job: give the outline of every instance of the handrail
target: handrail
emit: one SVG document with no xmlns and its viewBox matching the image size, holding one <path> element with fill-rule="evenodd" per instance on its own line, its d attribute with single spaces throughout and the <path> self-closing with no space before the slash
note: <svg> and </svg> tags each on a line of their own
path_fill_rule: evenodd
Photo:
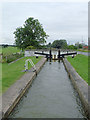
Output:
<svg viewBox="0 0 90 120">
<path fill-rule="evenodd" d="M 36 70 L 36 68 L 32 60 L 31 59 L 27 59 L 25 62 L 25 71 L 28 71 L 28 63 L 29 61 L 31 65 L 33 68 L 35 72 Z"/>
</svg>

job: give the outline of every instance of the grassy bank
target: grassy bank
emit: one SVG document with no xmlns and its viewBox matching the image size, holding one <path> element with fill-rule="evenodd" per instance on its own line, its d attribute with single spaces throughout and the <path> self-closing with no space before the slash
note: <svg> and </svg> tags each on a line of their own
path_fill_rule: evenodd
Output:
<svg viewBox="0 0 90 120">
<path fill-rule="evenodd" d="M 88 56 L 83 55 L 79 55 L 75 56 L 72 60 L 72 58 L 70 55 L 67 59 L 75 69 L 78 73 L 86 82 L 90 84 L 88 81 Z M 89 59 L 90 59 L 90 58 L 89 57 Z"/>
<path fill-rule="evenodd" d="M 14 82 L 15 84 L 15 81 L 19 79 L 25 72 L 21 72 L 26 68 L 24 68 L 25 60 L 29 58 L 33 60 L 31 61 L 33 61 L 35 65 L 38 61 L 41 61 L 39 60 L 43 57 L 39 57 L 37 60 L 36 57 L 26 57 L 24 58 L 19 60 L 14 63 L 10 64 L 4 63 L 2 65 L 2 92 L 5 92 Z M 31 66 L 29 63 L 29 68 L 30 70 Z"/>
</svg>

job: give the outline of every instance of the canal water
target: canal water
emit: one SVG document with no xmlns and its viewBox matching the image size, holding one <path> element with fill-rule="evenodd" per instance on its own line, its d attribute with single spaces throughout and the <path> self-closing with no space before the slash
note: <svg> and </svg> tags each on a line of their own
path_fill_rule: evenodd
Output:
<svg viewBox="0 0 90 120">
<path fill-rule="evenodd" d="M 46 62 L 44 66 L 40 72 L 34 80 L 31 87 L 29 89 L 25 95 L 21 100 L 17 106 L 14 110 L 9 117 L 10 118 L 83 118 L 83 119 L 85 118 L 84 111 L 81 104 L 80 100 L 77 93 L 74 89 L 72 84 L 70 78 L 69 78 L 62 61 L 58 62 L 59 61 L 53 62 L 48 62 L 50 61 Z"/>
</svg>

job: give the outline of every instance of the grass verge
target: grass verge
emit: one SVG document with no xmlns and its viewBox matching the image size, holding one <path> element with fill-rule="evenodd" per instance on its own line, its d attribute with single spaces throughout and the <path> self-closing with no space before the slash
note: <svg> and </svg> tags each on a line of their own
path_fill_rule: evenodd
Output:
<svg viewBox="0 0 90 120">
<path fill-rule="evenodd" d="M 24 69 L 25 60 L 29 58 L 32 59 L 32 60 L 34 64 L 38 63 L 41 59 L 43 57 L 40 56 L 37 60 L 35 56 L 31 57 L 26 57 L 17 61 L 16 62 L 11 64 L 3 63 L 2 66 L 2 92 L 5 92 L 12 84 L 16 82 L 16 80 L 20 79 L 20 77 L 26 72 L 22 72 L 25 68 Z M 32 67 L 29 63 L 29 69 Z"/>
<path fill-rule="evenodd" d="M 88 56 L 83 55 L 79 54 L 81 55 L 78 55 L 73 58 L 71 56 L 67 57 L 67 59 L 75 69 L 78 74 L 89 84 L 90 84 L 90 82 L 88 80 Z M 90 58 L 89 57 L 89 59 L 90 59 Z"/>
<path fill-rule="evenodd" d="M 90 52 L 90 50 L 83 50 L 79 49 L 76 51 L 85 52 Z"/>
</svg>

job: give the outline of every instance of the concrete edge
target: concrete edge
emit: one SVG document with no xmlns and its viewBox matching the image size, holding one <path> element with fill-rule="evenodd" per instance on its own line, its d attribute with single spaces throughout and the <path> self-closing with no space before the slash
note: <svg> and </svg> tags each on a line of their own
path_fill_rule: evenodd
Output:
<svg viewBox="0 0 90 120">
<path fill-rule="evenodd" d="M 11 94 L 12 96 L 9 96 L 12 97 L 12 100 L 10 99 L 8 95 L 7 94 L 13 91 L 10 91 L 13 89 L 11 88 L 10 88 L 11 90 L 7 90 L 5 94 L 4 93 L 2 97 L 3 99 L 3 103 L 5 104 L 4 107 L 5 105 L 4 109 L 2 106 L 2 117 L 0 118 L 7 118 L 16 106 L 19 102 L 22 97 L 23 97 L 25 93 L 28 89 L 32 83 L 32 82 L 40 71 L 43 66 L 45 63 L 47 59 L 43 57 L 36 65 L 36 72 L 33 72 L 30 79 L 29 80 L 24 86 L 23 85 L 21 90 L 20 88 L 20 92 L 18 88 L 18 93 L 16 89 L 16 91 L 15 95 L 16 93 L 15 97 L 14 95 Z M 17 85 L 16 83 L 20 80 L 18 80 L 15 84 L 11 86 L 11 87 L 15 86 L 17 88 L 16 84 Z M 14 99 L 13 99 L 13 95 L 14 97 Z M 7 97 L 9 98 L 4 98 Z M 30 74 L 29 72 L 28 74 Z M 11 104 L 10 102 L 11 101 Z"/>
<path fill-rule="evenodd" d="M 89 110 L 90 106 L 90 105 L 88 101 L 88 85 L 80 76 L 75 70 L 72 66 L 65 57 L 63 60 L 63 61 L 65 68 L 68 73 L 74 87 L 78 93 L 83 106 L 85 113 L 88 118 L 90 117 L 90 108 Z"/>
</svg>

